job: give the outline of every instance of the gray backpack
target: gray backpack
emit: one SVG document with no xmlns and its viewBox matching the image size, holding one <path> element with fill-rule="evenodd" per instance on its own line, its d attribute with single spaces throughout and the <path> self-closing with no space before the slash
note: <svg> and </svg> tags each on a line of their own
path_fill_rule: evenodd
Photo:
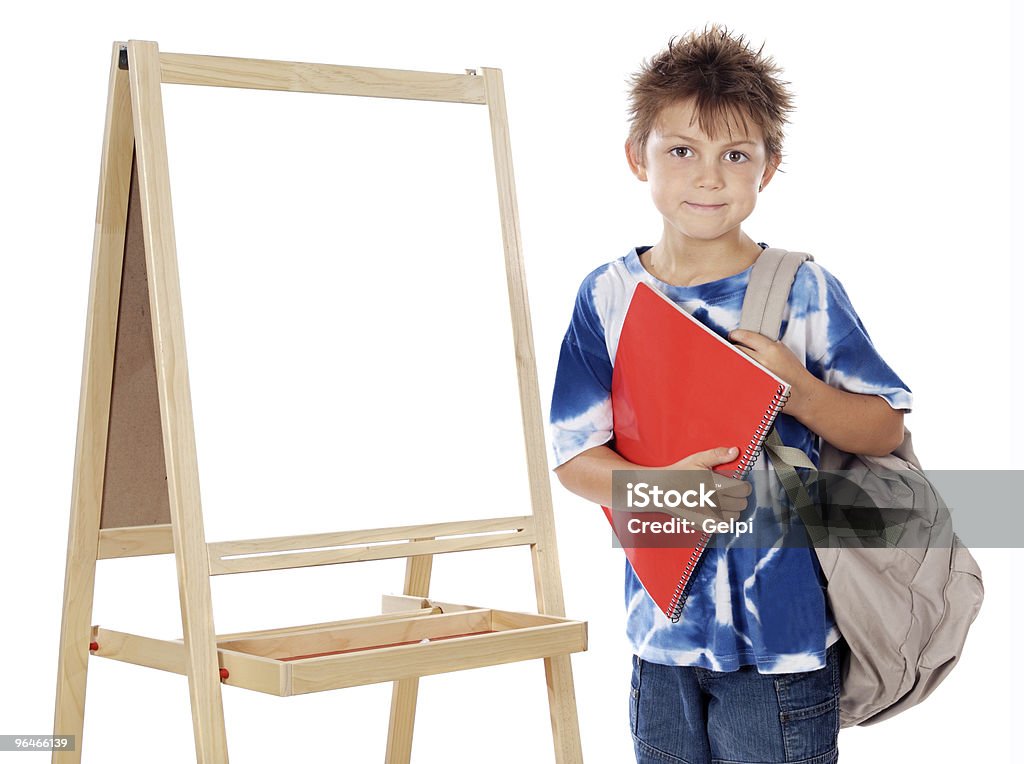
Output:
<svg viewBox="0 0 1024 764">
<path fill-rule="evenodd" d="M 903 443 L 891 454 L 883 457 L 848 454 L 821 440 L 820 472 L 848 474 L 878 508 L 898 508 L 901 522 L 890 524 L 875 534 L 875 546 L 862 544 L 864 529 L 827 525 L 820 508 L 812 504 L 805 484 L 793 467 L 808 468 L 812 480 L 818 471 L 801 450 L 783 445 L 773 428 L 764 449 L 807 531 L 828 582 L 826 597 L 849 649 L 843 653 L 841 708 L 841 726 L 868 725 L 891 717 L 924 700 L 957 663 L 969 628 L 979 612 L 984 596 L 981 572 L 974 558 L 953 532 L 946 505 L 926 477 L 913 450 L 910 432 L 906 430 Z M 740 327 L 777 339 L 796 271 L 804 261 L 814 259 L 808 254 L 768 248 L 755 261 L 743 305 Z M 914 544 L 896 545 L 904 533 L 913 533 Z"/>
</svg>

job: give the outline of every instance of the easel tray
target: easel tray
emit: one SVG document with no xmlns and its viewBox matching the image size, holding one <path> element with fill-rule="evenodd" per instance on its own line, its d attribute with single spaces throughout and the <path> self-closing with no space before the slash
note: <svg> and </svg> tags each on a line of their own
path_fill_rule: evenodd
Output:
<svg viewBox="0 0 1024 764">
<path fill-rule="evenodd" d="M 437 605 L 416 610 L 333 622 L 217 636 L 217 650 L 223 684 L 284 696 L 397 680 L 584 651 L 587 647 L 587 623 L 557 617 L 494 609 L 446 605 L 444 611 Z M 93 626 L 94 655 L 186 674 L 184 642 L 180 640 L 159 640 Z"/>
</svg>

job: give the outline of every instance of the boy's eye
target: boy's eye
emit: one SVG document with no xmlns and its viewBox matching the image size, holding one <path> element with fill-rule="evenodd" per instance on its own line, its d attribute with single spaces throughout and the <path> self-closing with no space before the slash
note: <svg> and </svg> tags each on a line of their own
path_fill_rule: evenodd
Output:
<svg viewBox="0 0 1024 764">
<path fill-rule="evenodd" d="M 726 153 L 725 157 L 729 162 L 736 163 L 741 163 L 747 161 L 748 157 L 742 152 L 737 150 L 733 150 Z"/>
<path fill-rule="evenodd" d="M 672 149 L 671 148 L 670 153 L 674 156 L 682 158 L 686 156 L 685 152 L 693 153 L 692 150 L 687 147 L 676 147 Z"/>
</svg>

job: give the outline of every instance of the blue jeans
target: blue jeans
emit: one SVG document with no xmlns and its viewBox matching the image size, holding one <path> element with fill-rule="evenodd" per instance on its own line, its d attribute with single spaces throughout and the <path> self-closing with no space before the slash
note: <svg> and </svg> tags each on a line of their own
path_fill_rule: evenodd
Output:
<svg viewBox="0 0 1024 764">
<path fill-rule="evenodd" d="M 753 665 L 731 672 L 718 672 L 698 667 L 670 666 L 647 662 L 633 655 L 630 704 L 630 722 L 638 764 L 662 763 L 705 764 L 832 764 L 838 760 L 837 739 L 840 726 L 839 709 L 841 650 L 844 644 L 842 640 L 828 648 L 826 666 L 815 671 L 777 674 L 759 674 Z"/>
</svg>

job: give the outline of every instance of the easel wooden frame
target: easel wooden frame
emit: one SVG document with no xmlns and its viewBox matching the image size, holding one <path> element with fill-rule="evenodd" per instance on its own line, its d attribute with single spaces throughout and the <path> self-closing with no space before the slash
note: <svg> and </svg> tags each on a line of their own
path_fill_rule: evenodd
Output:
<svg viewBox="0 0 1024 764">
<path fill-rule="evenodd" d="M 220 682 L 280 696 L 383 681 L 393 682 L 386 762 L 409 762 L 419 676 L 535 658 L 544 660 L 556 762 L 582 762 L 570 653 L 586 650 L 586 623 L 565 619 L 530 318 L 527 300 L 501 70 L 492 68 L 449 74 L 166 53 L 153 42 L 132 40 L 113 44 L 94 242 L 76 450 L 54 722 L 55 735 L 76 735 L 75 751 L 53 753 L 53 762 L 80 762 L 88 659 L 92 654 L 187 675 L 198 763 L 223 764 L 228 758 Z M 161 82 L 484 104 L 489 110 L 532 508 L 526 516 L 207 544 L 204 534 L 165 141 Z M 389 558 L 407 558 L 403 596 L 384 596 L 382 615 L 329 623 L 217 636 L 214 631 L 210 575 Z M 175 554 L 184 637 L 180 640 L 161 640 L 90 626 L 97 559 L 168 553 Z M 515 545 L 530 545 L 539 613 L 518 613 L 432 601 L 428 596 L 433 554 Z M 135 363 L 153 373 L 150 383 L 130 389 L 117 383 L 121 363 Z M 147 496 L 118 497 L 147 485 L 158 488 Z M 129 442 L 122 426 L 126 421 L 142 444 Z M 232 557 L 274 551 L 271 557 Z M 124 310 L 134 298 L 138 310 Z M 400 543 L 360 546 L 386 540 Z"/>
</svg>

